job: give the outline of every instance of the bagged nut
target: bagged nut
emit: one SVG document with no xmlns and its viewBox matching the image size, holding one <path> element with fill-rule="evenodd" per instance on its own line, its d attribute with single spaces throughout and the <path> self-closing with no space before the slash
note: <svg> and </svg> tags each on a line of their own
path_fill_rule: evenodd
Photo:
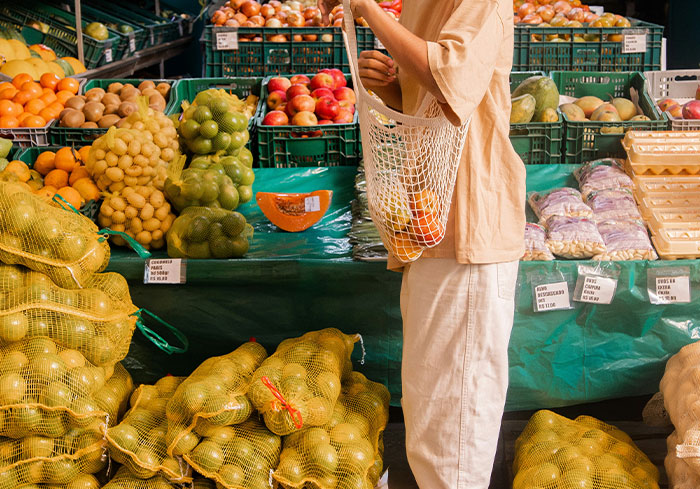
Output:
<svg viewBox="0 0 700 489">
<path fill-rule="evenodd" d="M 578 182 L 582 195 L 586 198 L 593 192 L 608 189 L 625 189 L 634 190 L 634 184 L 631 178 L 623 171 L 623 159 L 607 158 L 587 162 L 578 169 L 573 172 Z"/>
<path fill-rule="evenodd" d="M 528 202 L 542 224 L 553 216 L 574 217 L 593 218 L 593 211 L 585 203 L 579 191 L 569 187 L 564 187 L 547 192 L 540 193 L 536 192 L 531 193 L 528 197 Z"/>
<path fill-rule="evenodd" d="M 595 224 L 592 220 L 580 217 L 551 216 L 546 222 L 548 236 L 546 244 L 550 251 L 555 255 L 562 258 L 579 259 L 587 259 L 605 253 L 605 244 Z"/>
<path fill-rule="evenodd" d="M 594 220 L 598 222 L 608 220 L 641 220 L 642 218 L 632 193 L 627 189 L 606 189 L 593 192 L 588 195 L 586 202 L 593 210 L 594 216 Z"/>
<path fill-rule="evenodd" d="M 554 257 L 546 245 L 546 230 L 540 225 L 532 223 L 526 223 L 525 232 L 525 252 L 521 260 L 524 261 L 550 261 L 554 260 Z"/>
<path fill-rule="evenodd" d="M 594 259 L 605 261 L 646 260 L 656 260 L 658 257 L 651 243 L 646 229 L 642 221 L 631 220 L 608 220 L 596 224 L 605 244 L 606 252 L 595 256 Z"/>
</svg>

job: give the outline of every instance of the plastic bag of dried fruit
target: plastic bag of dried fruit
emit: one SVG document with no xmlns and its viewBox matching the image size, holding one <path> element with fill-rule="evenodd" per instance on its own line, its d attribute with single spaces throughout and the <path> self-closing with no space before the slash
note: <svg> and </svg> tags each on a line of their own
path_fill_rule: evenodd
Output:
<svg viewBox="0 0 700 489">
<path fill-rule="evenodd" d="M 243 423 L 233 426 L 221 426 L 211 428 L 192 451 L 184 455 L 184 459 L 199 473 L 217 482 L 217 487 L 227 489 L 270 489 L 270 474 L 278 465 L 282 442 L 280 436 L 274 434 L 267 429 L 263 423 L 252 417 Z"/>
<path fill-rule="evenodd" d="M 552 216 L 544 223 L 547 230 L 547 246 L 553 254 L 562 258 L 575 259 L 583 259 L 604 254 L 606 250 L 604 241 L 600 234 L 594 221 L 585 218 L 575 217 Z"/>
<path fill-rule="evenodd" d="M 130 409 L 119 425 L 110 428 L 106 434 L 110 447 L 110 452 L 113 459 L 128 468 L 131 474 L 142 479 L 149 479 L 160 474 L 170 481 L 187 482 L 191 481 L 191 469 L 181 458 L 168 456 L 166 443 L 167 423 L 165 412 L 167 403 L 185 378 L 168 376 L 161 379 L 153 385 L 141 385 L 131 396 Z"/>
<path fill-rule="evenodd" d="M 664 464 L 669 481 L 669 488 L 674 489 L 697 489 L 700 485 L 700 474 L 683 459 L 676 456 L 676 448 L 679 443 L 678 434 L 674 431 L 667 439 L 667 455 L 665 459 Z"/>
<path fill-rule="evenodd" d="M 525 252 L 521 260 L 524 261 L 549 261 L 554 260 L 554 257 L 547 247 L 546 242 L 547 233 L 544 227 L 533 223 L 526 223 L 525 232 Z"/>
<path fill-rule="evenodd" d="M 58 285 L 65 288 L 81 288 L 93 274 L 104 269 L 109 261 L 110 249 L 94 223 L 80 213 L 68 212 L 50 204 L 38 195 L 34 195 L 21 184 L 0 182 L 0 261 L 6 264 L 18 264 L 46 274 Z"/>
<path fill-rule="evenodd" d="M 129 471 L 128 467 L 120 467 L 117 471 L 113 478 L 108 481 L 101 489 L 181 489 L 184 487 L 179 483 L 170 481 L 165 477 L 158 475 L 145 479 L 138 477 Z"/>
<path fill-rule="evenodd" d="M 635 186 L 633 180 L 624 172 L 624 160 L 612 158 L 605 158 L 588 162 L 573 172 L 578 182 L 582 195 L 586 198 L 593 192 L 608 189 L 624 189 L 633 190 Z"/>
<path fill-rule="evenodd" d="M 237 424 L 247 420 L 254 410 L 251 403 L 246 396 L 253 374 L 267 355 L 265 349 L 258 343 L 248 342 L 226 355 L 209 358 L 197 367 L 194 372 L 181 383 L 167 404 L 166 411 L 168 421 L 166 442 L 168 447 L 167 453 L 171 456 L 183 455 L 193 450 L 203 436 L 213 427 Z"/>
<path fill-rule="evenodd" d="M 534 414 L 515 443 L 516 452 L 513 467 L 514 474 L 513 489 L 522 489 L 534 487 L 555 487 L 565 489 L 592 487 L 611 488 L 658 489 L 659 472 L 643 452 L 638 449 L 627 435 L 618 429 L 588 416 L 572 420 L 543 409 Z"/>
<path fill-rule="evenodd" d="M 307 427 L 324 425 L 330 421 L 334 407 L 341 390 L 341 379 L 352 370 L 350 357 L 359 335 L 349 336 L 334 328 L 307 333 L 300 338 L 288 339 L 280 343 L 275 353 L 262 363 L 259 369 L 255 372 L 248 396 L 257 410 L 262 414 L 266 425 L 274 433 L 283 436 Z"/>
<path fill-rule="evenodd" d="M 528 203 L 542 224 L 553 216 L 568 217 L 593 218 L 593 212 L 588 205 L 586 205 L 579 191 L 568 187 L 564 187 L 545 192 L 531 192 L 528 196 Z"/>
<path fill-rule="evenodd" d="M 605 189 L 589 193 L 586 199 L 586 203 L 592 208 L 594 215 L 594 220 L 598 222 L 606 220 L 641 220 L 642 218 L 633 195 L 631 191 L 627 189 Z"/>
<path fill-rule="evenodd" d="M 606 250 L 605 253 L 592 257 L 597 260 L 608 260 L 612 261 L 629 260 L 656 260 L 658 257 L 650 241 L 646 227 L 643 222 L 630 220 L 608 220 L 597 223 L 597 227 L 604 241 Z"/>
</svg>

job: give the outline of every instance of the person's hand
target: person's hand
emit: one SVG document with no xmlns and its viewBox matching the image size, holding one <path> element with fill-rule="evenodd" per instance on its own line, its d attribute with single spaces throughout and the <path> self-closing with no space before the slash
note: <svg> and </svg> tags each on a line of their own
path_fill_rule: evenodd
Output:
<svg viewBox="0 0 700 489">
<path fill-rule="evenodd" d="M 322 21 L 324 25 L 328 25 L 330 21 L 329 15 L 334 7 L 338 5 L 342 4 L 342 0 L 317 0 L 317 5 L 322 15 Z M 359 17 L 358 11 L 360 4 L 365 0 L 350 0 L 350 4 L 353 16 L 354 17 Z"/>
<path fill-rule="evenodd" d="M 364 86 L 368 88 L 379 87 L 383 87 L 388 85 L 396 80 L 396 71 L 393 59 L 378 51 L 374 50 L 361 52 L 358 62 L 360 77 Z"/>
</svg>

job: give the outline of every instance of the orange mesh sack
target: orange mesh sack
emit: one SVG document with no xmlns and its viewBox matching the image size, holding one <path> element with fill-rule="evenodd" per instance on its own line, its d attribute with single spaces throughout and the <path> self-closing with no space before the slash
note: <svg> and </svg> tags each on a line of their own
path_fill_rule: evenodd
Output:
<svg viewBox="0 0 700 489">
<path fill-rule="evenodd" d="M 387 423 L 390 395 L 385 386 L 369 381 L 360 373 L 354 372 L 343 382 L 343 391 L 334 409 L 331 421 L 322 427 L 312 427 L 285 437 L 279 465 L 272 477 L 284 488 L 297 489 L 312 487 L 322 489 L 373 489 L 381 476 L 383 468 L 383 448 L 382 435 Z"/>
<path fill-rule="evenodd" d="M 48 275 L 54 283 L 65 288 L 81 288 L 91 275 L 104 269 L 108 264 L 110 253 L 108 245 L 98 233 L 96 225 L 89 219 L 81 214 L 67 211 L 52 205 L 39 196 L 33 194 L 20 184 L 0 182 L 0 261 L 9 264 L 19 264 Z"/>
<path fill-rule="evenodd" d="M 120 467 L 112 479 L 108 483 L 104 485 L 102 489 L 183 489 L 182 485 L 178 483 L 169 481 L 168 479 L 160 475 L 145 479 L 138 477 L 129 471 L 128 467 Z"/>
<path fill-rule="evenodd" d="M 253 374 L 267 355 L 265 349 L 258 343 L 248 342 L 226 355 L 210 358 L 200 364 L 188 378 L 180 384 L 172 397 L 167 403 L 166 411 L 168 423 L 167 435 L 168 455 L 173 456 L 182 455 L 192 450 L 209 428 L 241 423 L 250 417 L 254 408 L 246 396 Z"/>
<path fill-rule="evenodd" d="M 118 425 L 109 429 L 106 436 L 110 445 L 112 459 L 127 467 L 133 476 L 143 479 L 149 479 L 157 475 L 162 475 L 169 480 L 181 482 L 190 480 L 191 470 L 181 458 L 168 456 L 166 443 L 167 423 L 165 412 L 167 402 L 185 378 L 168 376 L 161 379 L 154 385 L 142 385 L 131 395 L 131 408 Z"/>
<path fill-rule="evenodd" d="M 281 437 L 270 432 L 255 416 L 238 425 L 212 428 L 196 447 L 183 457 L 198 472 L 216 482 L 219 489 L 270 489 L 270 474 L 278 465 L 281 447 Z"/>
<path fill-rule="evenodd" d="M 54 284 L 47 275 L 11 265 L 0 264 L 0 294 L 4 299 L 0 304 L 0 347 L 30 337 L 48 337 L 61 346 L 79 351 L 91 364 L 101 366 L 112 365 L 125 357 L 128 351 L 136 321 L 132 314 L 138 310 L 129 300 L 127 283 L 122 276 L 114 273 L 94 275 L 85 282 L 85 288 L 76 290 L 64 289 Z"/>
<path fill-rule="evenodd" d="M 667 475 L 669 479 L 669 487 L 672 489 L 697 489 L 700 485 L 700 476 L 697 471 L 687 464 L 685 460 L 676 456 L 676 447 L 679 443 L 679 439 L 675 431 L 667 438 L 667 447 L 668 453 L 664 463 Z"/>
<path fill-rule="evenodd" d="M 617 489 L 621 488 L 636 489 L 658 489 L 659 474 L 657 469 L 626 435 L 616 428 L 589 417 L 583 417 L 574 421 L 543 409 L 533 415 L 515 444 L 516 453 L 513 467 L 514 473 L 513 489 L 550 487 L 560 489 Z"/>
<path fill-rule="evenodd" d="M 322 426 L 330 421 L 334 406 L 340 393 L 343 374 L 351 372 L 350 358 L 354 345 L 359 336 L 348 336 L 336 329 L 329 328 L 319 331 L 307 333 L 301 337 L 283 341 L 278 347 L 275 353 L 267 359 L 255 373 L 248 395 L 256 409 L 262 414 L 266 425 L 272 432 L 282 436 L 298 431 L 303 427 Z"/>
</svg>

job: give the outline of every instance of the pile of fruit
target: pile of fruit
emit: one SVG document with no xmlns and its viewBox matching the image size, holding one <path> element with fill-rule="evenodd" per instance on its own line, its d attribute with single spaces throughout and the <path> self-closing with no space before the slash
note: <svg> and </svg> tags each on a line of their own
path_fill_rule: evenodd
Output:
<svg viewBox="0 0 700 489">
<path fill-rule="evenodd" d="M 672 119 L 700 120 L 700 87 L 699 87 L 696 94 L 696 99 L 683 103 L 670 98 L 663 99 L 657 102 L 657 106 L 661 112 L 666 112 Z"/>
<path fill-rule="evenodd" d="M 345 76 L 339 69 L 323 69 L 311 78 L 305 75 L 295 75 L 290 79 L 283 77 L 272 78 L 268 83 L 266 104 L 269 110 L 262 121 L 262 125 L 283 125 L 310 126 L 328 124 L 345 124 L 352 123 L 354 119 L 356 97 L 354 91 L 348 87 Z"/>
<path fill-rule="evenodd" d="M 512 94 L 512 106 L 510 120 L 510 124 L 516 124 L 534 122 L 556 122 L 560 119 L 557 110 L 560 95 L 557 86 L 551 78 L 544 76 L 533 76 L 525 80 L 519 85 L 515 89 Z"/>
<path fill-rule="evenodd" d="M 27 45 L 23 37 L 15 29 L 0 27 L 0 73 L 12 78 L 21 73 L 28 73 L 32 80 L 39 80 L 44 73 L 52 73 L 62 78 L 75 75 L 86 71 L 85 67 L 80 61 L 73 57 L 65 57 L 59 58 L 51 48 L 42 44 Z"/>
<path fill-rule="evenodd" d="M 585 96 L 576 100 L 572 103 L 562 104 L 559 108 L 562 113 L 566 116 L 568 121 L 585 121 L 608 122 L 637 121 L 650 121 L 649 117 L 639 113 L 638 107 L 630 100 L 626 98 L 620 97 L 611 98 L 608 103 L 599 98 L 594 96 Z M 602 133 L 624 133 L 623 126 L 607 126 L 600 129 Z"/>
<path fill-rule="evenodd" d="M 66 102 L 78 93 L 79 81 L 72 78 L 61 78 L 53 73 L 46 73 L 41 76 L 38 83 L 32 80 L 32 76 L 24 72 L 14 77 L 11 82 L 0 82 L 0 129 L 9 129 L 21 127 L 36 128 L 47 126 L 48 122 L 59 117 L 65 107 Z"/>
</svg>

